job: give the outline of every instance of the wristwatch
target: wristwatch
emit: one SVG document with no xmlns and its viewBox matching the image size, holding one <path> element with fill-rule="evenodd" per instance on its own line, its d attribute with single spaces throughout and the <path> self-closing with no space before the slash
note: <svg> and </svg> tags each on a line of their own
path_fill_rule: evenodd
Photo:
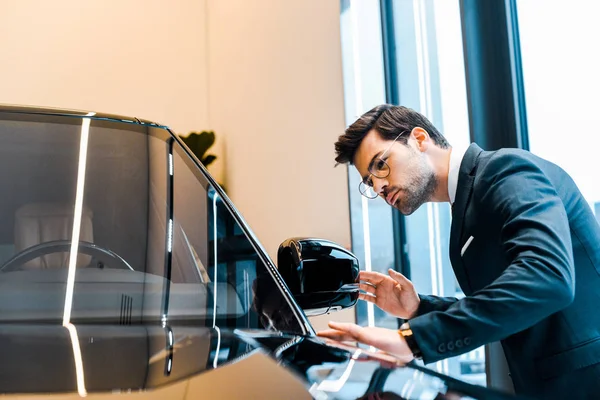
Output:
<svg viewBox="0 0 600 400">
<path fill-rule="evenodd" d="M 405 340 L 414 357 L 417 359 L 422 359 L 422 354 L 420 349 L 416 342 L 411 328 L 408 322 L 404 322 L 399 328 L 398 332 Z"/>
</svg>

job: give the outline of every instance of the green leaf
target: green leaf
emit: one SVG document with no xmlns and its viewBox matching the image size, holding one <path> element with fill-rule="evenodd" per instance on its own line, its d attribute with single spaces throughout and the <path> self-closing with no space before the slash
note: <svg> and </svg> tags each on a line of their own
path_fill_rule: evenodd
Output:
<svg viewBox="0 0 600 400">
<path fill-rule="evenodd" d="M 210 164 L 214 161 L 215 161 L 216 157 L 217 156 L 210 154 L 212 155 L 208 155 L 203 159 L 201 161 L 204 166 L 208 166 Z"/>
<path fill-rule="evenodd" d="M 215 135 L 213 131 L 203 131 L 199 133 L 193 131 L 186 137 L 180 136 L 184 142 L 196 156 L 198 159 L 202 160 L 204 159 L 204 155 L 208 150 L 215 142 Z M 214 158 L 210 161 L 210 162 L 214 161 Z"/>
</svg>

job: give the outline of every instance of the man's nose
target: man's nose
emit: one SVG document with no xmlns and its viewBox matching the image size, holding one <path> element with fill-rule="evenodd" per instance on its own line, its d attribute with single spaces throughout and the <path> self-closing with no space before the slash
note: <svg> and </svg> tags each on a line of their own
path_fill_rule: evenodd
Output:
<svg viewBox="0 0 600 400">
<path fill-rule="evenodd" d="M 373 185 L 373 189 L 377 195 L 383 195 L 385 189 L 388 185 L 387 179 L 385 178 L 378 178 L 374 176 L 372 177 Z"/>
</svg>

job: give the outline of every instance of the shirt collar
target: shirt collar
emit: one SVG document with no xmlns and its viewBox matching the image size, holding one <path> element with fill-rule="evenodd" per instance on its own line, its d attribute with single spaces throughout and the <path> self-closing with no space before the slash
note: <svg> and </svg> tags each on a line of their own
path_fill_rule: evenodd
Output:
<svg viewBox="0 0 600 400">
<path fill-rule="evenodd" d="M 451 206 L 454 203 L 456 196 L 459 174 L 460 166 L 468 147 L 452 147 L 451 150 L 449 163 L 448 184 L 448 192 Z"/>
</svg>

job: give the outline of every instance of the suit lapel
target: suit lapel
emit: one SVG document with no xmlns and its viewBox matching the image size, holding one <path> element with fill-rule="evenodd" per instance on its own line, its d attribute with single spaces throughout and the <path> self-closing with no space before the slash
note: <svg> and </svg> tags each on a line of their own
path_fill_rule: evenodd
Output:
<svg viewBox="0 0 600 400">
<path fill-rule="evenodd" d="M 455 201 L 452 207 L 452 219 L 449 252 L 453 268 L 458 281 L 463 288 L 470 288 L 460 253 L 461 246 L 463 245 L 463 233 L 465 215 L 471 196 L 473 188 L 473 183 L 475 178 L 473 173 L 478 163 L 478 158 L 482 151 L 480 147 L 473 143 L 469 147 L 464 156 L 460 167 Z"/>
</svg>

